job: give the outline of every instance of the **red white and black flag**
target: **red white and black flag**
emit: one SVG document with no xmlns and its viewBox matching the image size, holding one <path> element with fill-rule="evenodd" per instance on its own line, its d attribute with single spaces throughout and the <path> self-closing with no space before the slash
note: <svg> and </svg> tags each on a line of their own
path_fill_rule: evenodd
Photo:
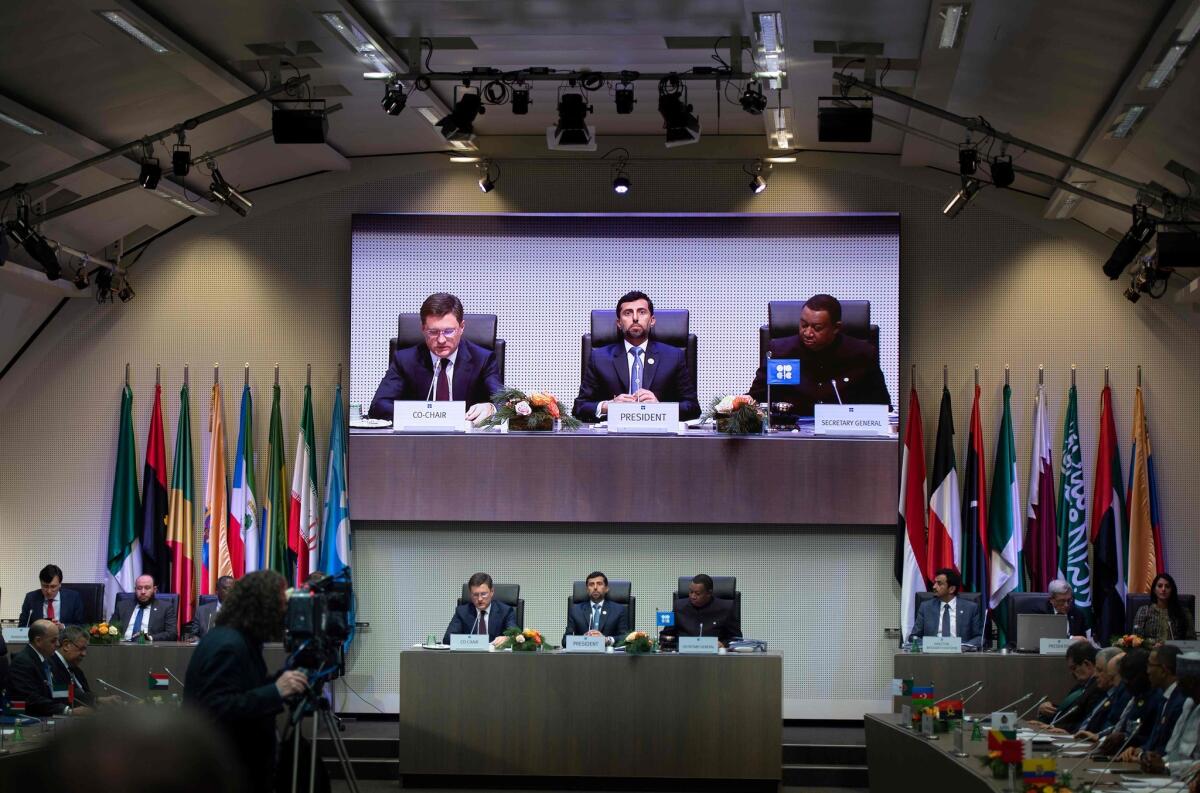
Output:
<svg viewBox="0 0 1200 793">
<path fill-rule="evenodd" d="M 954 431 L 950 392 L 944 387 L 941 400 L 931 483 L 933 490 L 929 503 L 928 560 L 926 571 L 931 577 L 936 575 L 936 571 L 943 568 L 959 569 L 961 543 L 960 498 L 953 443 Z"/>
<path fill-rule="evenodd" d="M 923 431 L 919 403 L 915 387 L 911 391 L 901 470 L 901 487 L 898 509 L 898 539 L 897 568 L 900 575 L 901 592 L 900 605 L 901 626 L 905 641 L 911 633 L 915 617 L 915 593 L 926 591 L 929 578 L 926 567 L 928 556 L 926 533 L 926 506 L 928 502 L 928 491 L 923 444 Z"/>
</svg>

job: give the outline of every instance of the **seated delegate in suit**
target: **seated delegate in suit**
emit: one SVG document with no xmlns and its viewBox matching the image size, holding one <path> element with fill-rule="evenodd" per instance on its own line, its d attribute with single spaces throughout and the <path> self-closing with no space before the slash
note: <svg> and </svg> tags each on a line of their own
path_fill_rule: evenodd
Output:
<svg viewBox="0 0 1200 793">
<path fill-rule="evenodd" d="M 1157 692 L 1161 702 L 1149 735 L 1140 746 L 1130 746 L 1116 758 L 1121 762 L 1138 762 L 1144 753 L 1162 754 L 1187 697 L 1179 686 L 1176 672 L 1178 659 L 1181 653 L 1178 646 L 1163 644 L 1150 651 L 1147 670 L 1151 685 Z"/>
<path fill-rule="evenodd" d="M 1142 771 L 1152 774 L 1164 774 L 1170 771 L 1172 777 L 1178 779 L 1195 763 L 1194 754 L 1197 749 L 1197 739 L 1200 734 L 1200 688 L 1200 653 L 1181 653 L 1176 659 L 1177 689 L 1185 699 L 1172 729 L 1160 752 L 1153 750 L 1143 751 L 1139 759 Z"/>
<path fill-rule="evenodd" d="M 1156 642 L 1168 641 L 1173 639 L 1194 640 L 1196 636 L 1193 616 L 1189 610 L 1180 603 L 1177 588 L 1173 577 L 1165 573 L 1160 573 L 1153 580 L 1150 589 L 1152 602 L 1139 608 L 1134 618 L 1133 633 Z"/>
<path fill-rule="evenodd" d="M 142 633 L 151 641 L 176 641 L 178 637 L 176 607 L 173 602 L 156 600 L 157 588 L 151 575 L 141 575 L 135 581 L 135 596 L 134 600 L 124 599 L 117 601 L 110 623 L 120 626 L 123 630 L 122 641 L 133 641 Z"/>
<path fill-rule="evenodd" d="M 60 625 L 76 625 L 85 623 L 82 599 L 76 591 L 61 589 L 63 577 L 62 571 L 57 565 L 47 564 L 39 573 L 40 589 L 27 593 L 21 608 L 18 623 L 19 627 L 26 627 L 38 619 L 47 619 Z"/>
<path fill-rule="evenodd" d="M 919 637 L 956 636 L 962 639 L 963 645 L 978 649 L 982 645 L 983 619 L 980 608 L 976 603 L 958 597 L 958 590 L 961 584 L 961 579 L 957 571 L 952 568 L 944 568 L 937 571 L 933 583 L 935 598 L 923 602 L 916 614 L 913 630 L 909 637 L 909 641 Z"/>
<path fill-rule="evenodd" d="M 89 632 L 81 626 L 69 626 L 61 631 L 58 648 L 51 662 L 56 665 L 55 676 L 74 685 L 74 696 L 76 703 L 89 706 L 116 704 L 123 700 L 119 695 L 101 696 L 97 697 L 82 667 L 82 661 L 86 658 L 90 640 Z"/>
<path fill-rule="evenodd" d="M 1090 630 L 1086 614 L 1074 604 L 1072 588 L 1064 579 L 1055 579 L 1048 584 L 1047 588 L 1050 596 L 1043 608 L 1043 613 L 1064 615 L 1068 617 L 1068 637 L 1076 639 L 1090 640 Z"/>
<path fill-rule="evenodd" d="M 617 640 L 626 637 L 632 629 L 628 621 L 628 611 L 624 605 L 607 600 L 609 586 L 607 576 L 602 572 L 597 571 L 590 574 L 585 581 L 589 600 L 574 605 L 569 611 L 569 620 L 563 640 L 565 646 L 567 635 L 604 637 L 607 645 L 613 645 Z"/>
<path fill-rule="evenodd" d="M 841 303 L 831 295 L 819 294 L 808 299 L 802 311 L 797 335 L 770 340 L 769 349 L 774 359 L 798 359 L 800 363 L 800 384 L 771 386 L 771 401 L 790 403 L 787 415 L 812 416 L 814 403 L 890 405 L 890 399 L 874 346 L 867 342 L 841 333 Z M 760 366 L 748 394 L 761 403 L 767 398 L 766 362 Z"/>
<path fill-rule="evenodd" d="M 1105 695 L 1106 689 L 1101 687 L 1096 662 L 1098 649 L 1085 639 L 1071 643 L 1065 654 L 1066 665 L 1069 673 L 1076 683 L 1064 697 L 1057 702 L 1044 701 L 1038 708 L 1039 721 L 1055 733 L 1066 734 L 1074 732 Z"/>
<path fill-rule="evenodd" d="M 1154 723 L 1161 711 L 1162 694 L 1151 685 L 1148 668 L 1150 653 L 1140 647 L 1126 650 L 1119 663 L 1121 679 L 1130 695 L 1130 699 L 1112 729 L 1099 748 L 1098 754 L 1112 755 L 1124 747 L 1141 747 L 1148 738 L 1153 729 Z"/>
<path fill-rule="evenodd" d="M 580 420 L 591 422 L 602 420 L 606 415 L 609 402 L 632 403 L 677 402 L 680 420 L 696 419 L 701 413 L 684 350 L 649 339 L 654 323 L 653 302 L 641 291 L 631 291 L 619 299 L 616 311 L 616 324 L 622 336 L 621 342 L 592 350 L 572 412 Z"/>
<path fill-rule="evenodd" d="M 491 576 L 486 573 L 477 573 L 472 575 L 468 581 L 468 589 L 471 602 L 457 607 L 443 638 L 443 644 L 449 644 L 451 634 L 486 634 L 494 645 L 503 642 L 503 632 L 509 628 L 517 627 L 515 609 L 502 602 L 493 600 L 494 586 Z"/>
<path fill-rule="evenodd" d="M 377 389 L 369 409 L 369 417 L 389 420 L 393 419 L 393 401 L 400 400 L 466 401 L 468 407 L 466 419 L 478 423 L 491 416 L 496 409 L 489 399 L 503 388 L 495 353 L 464 339 L 463 305 L 457 297 L 448 293 L 434 293 L 424 301 L 420 309 L 424 344 L 397 350 L 393 353 L 388 369 Z M 434 368 L 437 361 L 441 361 L 435 382 Z"/>
<path fill-rule="evenodd" d="M 37 619 L 29 628 L 29 643 L 12 659 L 9 684 L 9 696 L 11 700 L 25 701 L 25 711 L 29 716 L 43 717 L 87 712 L 88 708 L 83 706 L 72 707 L 67 700 L 69 681 L 56 669 L 57 665 L 52 660 L 59 641 L 59 627 L 49 620 Z"/>
<path fill-rule="evenodd" d="M 185 624 L 183 631 L 185 638 L 189 641 L 199 641 L 214 624 L 214 620 L 235 582 L 233 576 L 220 576 L 216 583 L 216 601 L 210 601 L 199 606 L 193 619 Z"/>
<path fill-rule="evenodd" d="M 674 606 L 675 633 L 680 637 L 717 636 L 720 646 L 727 646 L 732 641 L 742 639 L 742 632 L 734 611 L 734 605 L 732 601 L 713 598 L 713 579 L 706 574 L 698 574 L 690 581 L 688 598 L 675 599 Z"/>
</svg>

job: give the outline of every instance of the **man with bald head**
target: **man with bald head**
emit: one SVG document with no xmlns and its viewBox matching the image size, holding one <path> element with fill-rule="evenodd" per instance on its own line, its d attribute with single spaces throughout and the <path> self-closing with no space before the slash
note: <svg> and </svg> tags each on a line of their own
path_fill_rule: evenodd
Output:
<svg viewBox="0 0 1200 793">
<path fill-rule="evenodd" d="M 179 635 L 177 626 L 176 605 L 169 601 L 161 601 L 156 598 L 157 590 L 153 577 L 147 574 L 138 577 L 135 582 L 135 598 L 118 600 L 110 622 L 123 628 L 122 639 L 126 641 L 136 641 L 140 635 L 151 641 L 176 641 Z"/>
<path fill-rule="evenodd" d="M 59 627 L 47 618 L 34 621 L 29 628 L 29 642 L 12 660 L 10 673 L 9 692 L 11 701 L 25 701 L 25 711 L 29 716 L 43 717 L 86 713 L 89 709 L 82 706 L 72 708 L 67 699 L 68 683 L 59 677 L 55 669 L 54 656 L 59 644 Z"/>
</svg>

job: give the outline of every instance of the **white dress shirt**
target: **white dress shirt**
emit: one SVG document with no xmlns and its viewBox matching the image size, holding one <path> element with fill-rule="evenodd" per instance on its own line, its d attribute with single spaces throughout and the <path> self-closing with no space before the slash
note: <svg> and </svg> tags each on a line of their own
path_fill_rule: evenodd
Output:
<svg viewBox="0 0 1200 793">
<path fill-rule="evenodd" d="M 139 633 L 149 634 L 151 607 L 152 603 L 144 606 L 135 601 L 135 607 L 131 612 L 129 618 L 129 622 L 124 632 L 123 639 L 128 641 L 133 639 L 133 628 L 137 618 L 138 609 L 144 610 L 142 617 Z"/>
<path fill-rule="evenodd" d="M 1175 771 L 1185 769 L 1195 753 L 1198 734 L 1200 730 L 1200 710 L 1192 698 L 1188 698 L 1184 703 L 1171 735 L 1164 749 L 1163 759 L 1170 766 L 1175 766 L 1172 770 L 1172 776 L 1176 776 Z"/>
<path fill-rule="evenodd" d="M 957 629 L 957 596 L 946 603 L 939 602 L 935 636 L 942 636 L 942 623 L 943 615 L 947 606 L 949 607 L 949 620 L 950 632 L 948 636 L 953 637 L 958 636 Z"/>
<path fill-rule="evenodd" d="M 61 622 L 61 589 L 53 598 L 43 603 L 43 618 L 49 619 L 49 606 L 52 602 L 54 611 L 54 621 Z"/>
<path fill-rule="evenodd" d="M 626 359 L 628 376 L 628 380 L 632 386 L 633 378 L 633 374 L 634 356 L 632 350 L 636 347 L 642 350 L 643 382 L 644 388 L 645 372 L 646 367 L 649 363 L 648 352 L 648 341 L 638 345 L 633 345 L 627 341 L 623 341 L 626 351 Z M 607 405 L 610 400 L 606 400 L 601 402 L 597 409 L 597 415 L 603 415 L 607 413 Z"/>
</svg>

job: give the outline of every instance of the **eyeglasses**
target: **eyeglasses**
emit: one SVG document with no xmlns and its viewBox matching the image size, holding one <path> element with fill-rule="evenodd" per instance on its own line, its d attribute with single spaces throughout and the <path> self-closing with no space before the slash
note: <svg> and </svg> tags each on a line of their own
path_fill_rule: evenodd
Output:
<svg viewBox="0 0 1200 793">
<path fill-rule="evenodd" d="M 423 330 L 423 335 L 431 341 L 436 340 L 440 337 L 449 340 L 455 339 L 461 332 L 463 328 L 455 328 L 453 329 L 435 329 Z"/>
</svg>

